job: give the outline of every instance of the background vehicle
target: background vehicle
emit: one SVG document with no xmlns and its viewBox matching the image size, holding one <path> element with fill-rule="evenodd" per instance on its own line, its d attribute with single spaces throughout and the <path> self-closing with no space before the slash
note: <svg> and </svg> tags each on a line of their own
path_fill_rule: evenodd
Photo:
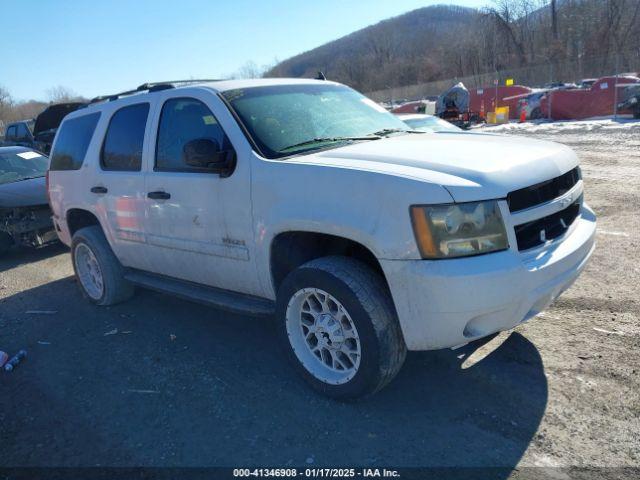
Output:
<svg viewBox="0 0 640 480">
<path fill-rule="evenodd" d="M 544 84 L 543 88 L 549 90 L 565 90 L 578 88 L 577 84 L 570 82 L 563 82 L 555 81 Z M 583 87 L 590 88 L 595 82 L 594 80 L 592 83 L 591 79 L 586 79 Z M 582 85 L 579 87 L 582 88 Z"/>
<path fill-rule="evenodd" d="M 6 125 L 4 138 L 2 142 L 0 142 L 0 146 L 20 146 L 32 148 L 34 144 L 34 139 L 33 130 L 35 121 L 31 119 L 32 120 L 26 120 L 10 123 Z"/>
<path fill-rule="evenodd" d="M 431 114 L 435 113 L 435 101 L 433 100 L 423 99 L 425 100 L 413 101 L 404 103 L 400 105 L 394 107 L 389 110 L 395 114 Z"/>
<path fill-rule="evenodd" d="M 597 81 L 597 78 L 586 78 L 588 79 L 583 79 L 579 82 L 578 87 L 581 88 L 591 88 L 593 84 Z"/>
<path fill-rule="evenodd" d="M 440 118 L 450 123 L 463 129 L 469 129 L 473 123 L 482 123 L 483 119 L 480 111 L 474 111 L 470 109 L 470 93 L 460 81 L 438 97 L 436 104 L 436 115 Z"/>
<path fill-rule="evenodd" d="M 48 154 L 50 150 L 56 131 L 62 120 L 67 114 L 76 110 L 86 105 L 85 103 L 77 102 L 71 102 L 51 105 L 39 114 L 35 120 L 25 120 L 8 124 L 5 129 L 5 138 L 1 145 L 8 146 L 21 146 L 31 148 L 42 152 Z"/>
<path fill-rule="evenodd" d="M 51 212 L 49 208 L 46 193 L 45 176 L 48 166 L 48 158 L 31 149 L 20 147 L 0 147 L 0 255 L 13 245 L 40 246 L 57 240 L 51 219 Z"/>
<path fill-rule="evenodd" d="M 526 94 L 518 99 L 518 119 L 523 109 L 525 112 L 525 118 L 533 120 L 544 118 L 541 107 L 541 100 L 547 92 L 547 90 L 542 90 L 527 94 Z"/>
<path fill-rule="evenodd" d="M 622 112 L 625 111 L 630 111 L 635 119 L 640 119 L 640 84 L 634 84 L 623 89 L 621 97 L 622 97 L 623 101 L 618 104 L 618 110 Z"/>
<path fill-rule="evenodd" d="M 453 122 L 458 122 L 461 116 L 469 111 L 469 92 L 462 83 L 457 83 L 437 98 L 436 107 L 436 114 L 441 118 Z"/>
<path fill-rule="evenodd" d="M 415 130 L 427 132 L 462 132 L 463 130 L 454 125 L 435 116 L 423 114 L 399 114 L 398 117 L 412 129 Z"/>
<path fill-rule="evenodd" d="M 109 305 L 132 297 L 136 284 L 236 311 L 276 316 L 279 337 L 296 369 L 317 390 L 334 398 L 356 398 L 373 393 L 391 381 L 401 367 L 407 351 L 454 347 L 517 325 L 538 314 L 574 282 L 594 249 L 595 215 L 583 202 L 583 185 L 576 154 L 559 144 L 491 135 L 433 135 L 415 132 L 375 102 L 335 82 L 297 79 L 227 80 L 177 88 L 172 84 L 147 84 L 66 116 L 53 144 L 48 191 L 59 238 L 71 248 L 72 261 L 82 293 L 96 305 Z"/>
<path fill-rule="evenodd" d="M 616 95 L 622 98 L 623 90 L 630 85 L 640 83 L 640 78 L 633 76 L 621 76 L 615 77 L 601 77 L 589 88 L 562 89 L 549 91 L 547 95 L 541 99 L 541 108 L 543 117 L 558 120 L 584 119 L 591 117 L 613 115 Z M 632 113 L 623 110 L 617 113 Z"/>
</svg>

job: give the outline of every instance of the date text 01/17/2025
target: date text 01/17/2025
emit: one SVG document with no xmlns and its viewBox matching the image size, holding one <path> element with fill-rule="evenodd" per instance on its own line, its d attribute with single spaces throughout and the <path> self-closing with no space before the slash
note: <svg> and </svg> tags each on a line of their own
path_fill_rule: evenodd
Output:
<svg viewBox="0 0 640 480">
<path fill-rule="evenodd" d="M 233 477 L 292 477 L 315 478 L 354 478 L 358 477 L 369 478 L 399 478 L 400 474 L 395 470 L 383 468 L 365 468 L 361 469 L 347 468 L 308 468 L 304 469 L 288 468 L 260 468 L 256 469 L 233 469 Z"/>
</svg>

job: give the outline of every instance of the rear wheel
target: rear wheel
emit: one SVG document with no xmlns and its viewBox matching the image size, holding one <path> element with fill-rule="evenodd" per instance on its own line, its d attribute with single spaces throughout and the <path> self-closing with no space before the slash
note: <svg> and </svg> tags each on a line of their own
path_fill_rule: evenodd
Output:
<svg viewBox="0 0 640 480">
<path fill-rule="evenodd" d="M 91 226 L 80 229 L 73 235 L 71 249 L 72 261 L 76 277 L 83 293 L 91 302 L 100 305 L 110 305 L 124 301 L 130 298 L 134 292 L 134 286 L 124 278 L 124 271 L 122 266 L 115 256 L 99 226 Z"/>
<path fill-rule="evenodd" d="M 382 278 L 364 263 L 345 257 L 324 257 L 307 263 L 290 273 L 284 281 L 279 291 L 277 303 L 277 317 L 280 322 L 279 331 L 288 356 L 305 379 L 313 388 L 330 397 L 341 399 L 353 399 L 374 393 L 390 382 L 402 366 L 406 353 L 406 348 L 388 290 Z"/>
</svg>

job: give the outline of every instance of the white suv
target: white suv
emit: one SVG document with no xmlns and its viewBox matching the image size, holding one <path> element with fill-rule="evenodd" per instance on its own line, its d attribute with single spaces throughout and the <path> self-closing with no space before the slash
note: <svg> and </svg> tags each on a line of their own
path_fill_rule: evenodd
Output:
<svg viewBox="0 0 640 480">
<path fill-rule="evenodd" d="M 275 316 L 280 337 L 298 370 L 316 389 L 335 398 L 356 398 L 379 390 L 397 374 L 408 350 L 426 350 L 457 346 L 526 321 L 543 310 L 575 281 L 594 249 L 595 215 L 583 201 L 583 185 L 576 155 L 566 146 L 521 138 L 469 133 L 417 133 L 371 100 L 342 85 L 320 80 L 265 79 L 212 82 L 198 85 L 146 84 L 137 90 L 102 99 L 67 116 L 57 134 L 51 155 L 49 194 L 59 238 L 69 246 L 79 284 L 90 301 L 102 306 L 129 299 L 138 285 L 248 314 Z"/>
</svg>

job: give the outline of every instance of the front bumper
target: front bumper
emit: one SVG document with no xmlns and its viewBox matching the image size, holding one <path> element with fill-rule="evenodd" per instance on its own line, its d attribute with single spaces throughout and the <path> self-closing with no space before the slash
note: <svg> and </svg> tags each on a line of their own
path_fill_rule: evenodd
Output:
<svg viewBox="0 0 640 480">
<path fill-rule="evenodd" d="M 513 245 L 509 250 L 475 257 L 432 261 L 424 260 L 399 261 L 386 259 L 380 261 L 390 287 L 407 347 L 411 350 L 429 350 L 456 346 L 493 333 L 512 328 L 540 313 L 574 282 L 584 268 L 595 247 L 596 218 L 593 212 L 584 204 L 579 215 L 565 235 L 537 249 L 520 253 Z"/>
</svg>

